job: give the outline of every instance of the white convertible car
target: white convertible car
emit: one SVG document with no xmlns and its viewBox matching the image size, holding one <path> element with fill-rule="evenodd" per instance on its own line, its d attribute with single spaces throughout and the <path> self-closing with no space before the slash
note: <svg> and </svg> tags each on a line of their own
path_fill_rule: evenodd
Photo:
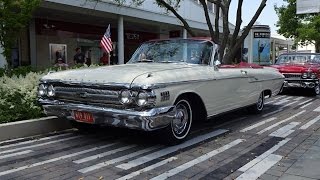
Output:
<svg viewBox="0 0 320 180">
<path fill-rule="evenodd" d="M 245 107 L 254 112 L 261 112 L 264 106 L 265 97 L 270 97 L 279 93 L 285 77 L 274 68 L 263 67 L 246 64 L 223 66 L 217 64 L 217 45 L 211 41 L 203 39 L 171 39 L 165 40 L 148 41 L 140 46 L 126 65 L 108 66 L 88 69 L 70 70 L 48 74 L 42 78 L 38 89 L 39 101 L 43 106 L 45 113 L 68 119 L 79 129 L 85 129 L 93 125 L 105 125 L 150 131 L 158 130 L 163 131 L 162 138 L 170 144 L 180 143 L 186 138 L 194 121 L 200 121 L 218 114 Z"/>
</svg>

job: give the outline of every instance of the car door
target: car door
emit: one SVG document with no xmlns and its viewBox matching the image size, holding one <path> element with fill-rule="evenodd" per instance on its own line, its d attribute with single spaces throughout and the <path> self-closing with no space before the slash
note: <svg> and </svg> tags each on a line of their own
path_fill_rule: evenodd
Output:
<svg viewBox="0 0 320 180">
<path fill-rule="evenodd" d="M 246 100 L 248 93 L 248 89 L 247 87 L 249 83 L 247 75 L 243 74 L 240 68 L 221 68 L 218 70 L 212 71 L 212 75 L 214 80 L 210 82 L 210 85 L 214 90 L 207 100 L 208 102 L 207 110 L 209 115 L 213 115 L 232 110 L 243 106 L 243 105 Z"/>
<path fill-rule="evenodd" d="M 242 105 L 248 105 L 256 102 L 260 94 L 261 84 L 261 83 L 257 75 L 261 69 L 249 68 L 240 68 L 240 73 L 241 71 L 242 76 L 246 78 L 246 80 L 242 86 L 240 87 L 242 92 L 243 92 L 244 97 L 245 97 L 243 101 L 244 104 Z"/>
<path fill-rule="evenodd" d="M 208 86 L 215 91 L 213 92 L 208 92 L 207 96 L 206 101 L 207 112 L 209 116 L 217 114 L 231 110 L 241 107 L 244 101 L 246 101 L 246 97 L 248 93 L 247 89 L 242 86 L 249 86 L 249 81 L 247 75 L 243 69 L 237 68 L 230 66 L 227 68 L 223 68 L 223 67 L 218 59 L 218 49 L 215 49 L 210 63 L 210 73 L 209 75 L 212 81 L 208 82 Z"/>
</svg>

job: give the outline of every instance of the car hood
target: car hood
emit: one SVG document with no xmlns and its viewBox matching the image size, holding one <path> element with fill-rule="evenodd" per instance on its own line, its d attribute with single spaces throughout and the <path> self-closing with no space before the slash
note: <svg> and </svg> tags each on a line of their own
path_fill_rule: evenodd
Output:
<svg viewBox="0 0 320 180">
<path fill-rule="evenodd" d="M 122 65 L 106 66 L 95 68 L 88 68 L 64 71 L 52 73 L 45 76 L 40 80 L 45 81 L 57 81 L 75 83 L 86 83 L 91 84 L 89 83 L 110 84 L 125 84 L 127 85 L 132 83 L 137 77 L 145 75 L 146 77 L 150 74 L 158 72 L 166 73 L 170 73 L 170 71 L 176 71 L 180 69 L 184 69 L 191 68 L 191 66 L 186 64 L 182 64 L 170 63 L 166 64 L 162 63 L 138 63 L 134 64 L 128 64 Z"/>
<path fill-rule="evenodd" d="M 317 64 L 285 64 L 283 65 L 273 65 L 272 67 L 276 68 L 282 73 L 302 73 L 307 71 L 310 70 L 316 71 L 320 66 Z"/>
</svg>

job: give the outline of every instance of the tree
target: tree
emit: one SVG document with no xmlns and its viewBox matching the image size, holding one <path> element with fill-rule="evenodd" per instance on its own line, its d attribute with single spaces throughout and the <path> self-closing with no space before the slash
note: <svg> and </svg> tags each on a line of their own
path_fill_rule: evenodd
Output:
<svg viewBox="0 0 320 180">
<path fill-rule="evenodd" d="M 279 21 L 277 23 L 277 27 L 279 27 L 278 33 L 288 38 L 294 38 L 296 42 L 303 45 L 308 44 L 314 44 L 316 48 L 316 52 L 320 52 L 320 14 L 296 14 L 296 0 L 284 0 L 286 4 L 279 7 L 275 6 L 275 9 L 279 17 Z"/>
<path fill-rule="evenodd" d="M 250 30 L 260 15 L 262 11 L 266 5 L 267 0 L 261 0 L 260 6 L 259 6 L 251 20 L 247 25 L 246 24 L 244 28 L 241 32 L 242 20 L 242 8 L 243 0 L 238 0 L 236 23 L 234 32 L 230 36 L 229 17 L 229 13 L 230 5 L 232 0 L 206 0 L 209 2 L 215 4 L 215 14 L 221 14 L 223 23 L 222 26 L 224 31 L 220 32 L 219 27 L 219 16 L 215 16 L 214 23 L 214 28 L 209 15 L 208 7 L 205 0 L 199 0 L 201 5 L 202 5 L 209 31 L 212 40 L 219 44 L 219 52 L 224 52 L 226 53 L 221 53 L 219 58 L 223 63 L 228 64 L 232 63 L 232 62 L 235 57 L 237 52 L 243 43 Z M 182 0 L 154 0 L 157 5 L 164 8 L 169 12 L 173 14 L 180 20 L 184 27 L 191 36 L 195 36 L 196 35 L 193 30 L 189 25 L 186 19 L 179 14 L 177 10 Z M 146 0 L 113 0 L 121 5 L 124 3 L 129 2 L 138 6 L 142 4 Z"/>
<path fill-rule="evenodd" d="M 7 61 L 11 58 L 11 50 L 13 47 L 22 29 L 24 29 L 29 22 L 32 16 L 32 12 L 39 6 L 41 0 L 0 0 L 0 43 L 4 50 L 2 54 L 6 57 Z"/>
</svg>

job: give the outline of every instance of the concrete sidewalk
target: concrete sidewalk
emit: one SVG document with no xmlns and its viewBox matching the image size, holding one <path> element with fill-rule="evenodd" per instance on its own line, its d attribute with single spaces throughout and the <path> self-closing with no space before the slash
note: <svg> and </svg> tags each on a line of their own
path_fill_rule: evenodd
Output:
<svg viewBox="0 0 320 180">
<path fill-rule="evenodd" d="M 304 133 L 302 133 L 297 136 L 283 148 L 279 149 L 278 154 L 282 154 L 286 156 L 276 165 L 274 166 L 265 173 L 258 179 L 266 179 L 271 180 L 275 179 L 286 180 L 320 180 L 320 128 L 314 129 Z"/>
<path fill-rule="evenodd" d="M 309 139 L 311 143 L 316 140 L 317 140 L 303 155 L 299 157 L 295 163 L 279 178 L 282 180 L 301 180 L 299 179 L 309 180 L 320 179 L 320 140 L 318 135 L 316 139 Z"/>
</svg>

